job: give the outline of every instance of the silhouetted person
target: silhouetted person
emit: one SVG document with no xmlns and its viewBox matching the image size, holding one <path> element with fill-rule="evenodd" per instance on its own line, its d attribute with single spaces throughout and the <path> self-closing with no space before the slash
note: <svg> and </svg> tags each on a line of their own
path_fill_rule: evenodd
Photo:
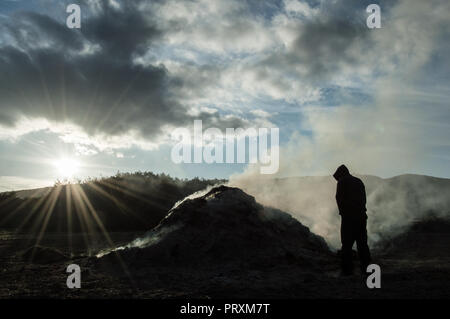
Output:
<svg viewBox="0 0 450 319">
<path fill-rule="evenodd" d="M 337 181 L 336 199 L 339 212 L 341 216 L 341 236 L 342 248 L 341 252 L 342 262 L 341 266 L 342 271 L 342 275 L 350 275 L 353 273 L 352 258 L 352 246 L 356 240 L 361 269 L 364 275 L 367 267 L 371 261 L 369 248 L 367 244 L 367 232 L 366 227 L 367 223 L 365 186 L 360 179 L 351 175 L 345 165 L 340 165 L 333 176 Z"/>
</svg>

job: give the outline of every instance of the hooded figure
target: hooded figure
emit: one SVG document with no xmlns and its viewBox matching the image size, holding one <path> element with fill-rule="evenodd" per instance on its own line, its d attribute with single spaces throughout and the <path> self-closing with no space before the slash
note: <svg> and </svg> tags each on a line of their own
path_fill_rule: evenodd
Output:
<svg viewBox="0 0 450 319">
<path fill-rule="evenodd" d="M 341 236 L 342 248 L 341 252 L 342 262 L 341 266 L 343 275 L 350 275 L 353 273 L 352 260 L 352 246 L 356 240 L 362 274 L 366 274 L 366 267 L 370 264 L 371 260 L 369 248 L 367 244 L 367 233 L 366 226 L 367 222 L 366 207 L 366 198 L 365 187 L 362 181 L 358 178 L 351 175 L 345 165 L 340 165 L 333 176 L 337 181 L 336 199 L 339 212 L 341 216 Z"/>
</svg>

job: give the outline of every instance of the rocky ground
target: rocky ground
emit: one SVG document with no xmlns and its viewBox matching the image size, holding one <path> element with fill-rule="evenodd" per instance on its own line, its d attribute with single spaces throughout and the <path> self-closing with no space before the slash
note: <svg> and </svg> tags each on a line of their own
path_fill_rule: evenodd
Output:
<svg viewBox="0 0 450 319">
<path fill-rule="evenodd" d="M 126 248 L 107 253 L 99 259 L 94 255 L 99 252 L 108 252 L 110 244 L 102 234 L 73 234 L 70 239 L 66 234 L 46 234 L 41 239 L 35 235 L 0 232 L 0 298 L 32 298 L 39 297 L 64 298 L 267 298 L 450 298 L 450 257 L 447 251 L 449 233 L 447 228 L 420 227 L 393 240 L 390 245 L 374 251 L 374 262 L 381 266 L 381 289 L 368 289 L 361 274 L 343 278 L 338 276 L 339 257 L 327 248 L 322 239 L 285 213 L 263 207 L 255 202 L 252 197 L 236 189 L 223 188 L 214 190 L 196 199 L 185 201 L 171 211 L 158 227 L 147 233 L 110 233 L 114 246 Z M 66 267 L 73 262 L 81 267 L 81 289 L 68 289 L 66 285 Z"/>
<path fill-rule="evenodd" d="M 407 257 L 399 259 L 375 256 L 375 260 L 380 264 L 382 271 L 382 289 L 368 289 L 359 275 L 347 278 L 338 278 L 338 260 L 337 256 L 324 260 L 323 271 L 304 271 L 301 264 L 283 265 L 275 265 L 257 269 L 241 269 L 225 274 L 219 268 L 199 273 L 195 268 L 182 267 L 167 269 L 150 265 L 143 282 L 138 273 L 132 281 L 125 277 L 103 272 L 93 269 L 89 258 L 83 257 L 54 261 L 26 262 L 20 253 L 27 250 L 28 244 L 35 239 L 22 236 L 3 233 L 0 243 L 0 298 L 32 298 L 39 297 L 62 298 L 181 298 L 189 297 L 210 298 L 232 297 L 238 298 L 367 298 L 450 298 L 450 259 L 437 257 L 422 259 L 415 257 Z M 66 284 L 66 267 L 71 263 L 78 263 L 82 270 L 82 289 L 67 289 Z M 54 247 L 67 254 L 70 250 L 63 245 L 67 238 L 63 235 L 51 235 L 41 243 L 47 247 Z M 118 243 L 126 237 L 134 238 L 137 234 L 110 234 Z M 77 249 L 84 250 L 81 240 Z M 108 247 L 105 240 L 103 248 Z"/>
</svg>

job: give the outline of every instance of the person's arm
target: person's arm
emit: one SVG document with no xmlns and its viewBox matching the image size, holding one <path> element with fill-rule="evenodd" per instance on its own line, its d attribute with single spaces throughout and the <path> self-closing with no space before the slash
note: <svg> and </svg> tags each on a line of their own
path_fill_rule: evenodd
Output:
<svg viewBox="0 0 450 319">
<path fill-rule="evenodd" d="M 344 197 L 343 186 L 344 186 L 342 182 L 338 182 L 337 185 L 336 196 L 335 196 L 339 212 L 340 215 L 342 215 L 344 207 Z"/>
<path fill-rule="evenodd" d="M 367 202 L 365 187 L 363 183 L 362 186 L 363 194 L 363 198 L 364 208 L 366 205 L 366 200 Z"/>
<path fill-rule="evenodd" d="M 366 210 L 366 200 L 367 202 L 365 187 L 364 183 L 361 180 L 361 196 L 362 196 L 361 200 L 363 208 Z"/>
</svg>

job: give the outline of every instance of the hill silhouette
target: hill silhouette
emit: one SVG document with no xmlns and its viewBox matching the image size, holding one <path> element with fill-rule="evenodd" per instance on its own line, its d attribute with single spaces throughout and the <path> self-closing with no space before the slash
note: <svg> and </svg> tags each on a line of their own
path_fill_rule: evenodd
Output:
<svg viewBox="0 0 450 319">
<path fill-rule="evenodd" d="M 414 221 L 405 231 L 398 235 L 394 236 L 387 241 L 382 242 L 378 248 L 378 251 L 387 257 L 396 258 L 407 258 L 421 260 L 432 260 L 437 258 L 450 260 L 450 251 L 449 247 L 450 239 L 450 217 L 444 218 L 434 217 L 432 216 L 425 219 Z"/>
<path fill-rule="evenodd" d="M 175 203 L 190 194 L 223 181 L 215 179 L 207 180 L 196 178 L 192 180 L 173 178 L 165 174 L 154 174 L 150 172 L 139 172 L 135 173 L 119 173 L 112 177 L 88 180 L 84 182 L 75 184 L 57 184 L 53 187 L 23 192 L 0 193 L 0 229 L 12 230 L 16 232 L 38 233 L 60 232 L 64 233 L 112 231 L 145 231 L 157 225 Z"/>
</svg>

